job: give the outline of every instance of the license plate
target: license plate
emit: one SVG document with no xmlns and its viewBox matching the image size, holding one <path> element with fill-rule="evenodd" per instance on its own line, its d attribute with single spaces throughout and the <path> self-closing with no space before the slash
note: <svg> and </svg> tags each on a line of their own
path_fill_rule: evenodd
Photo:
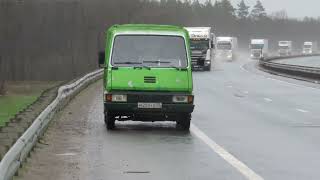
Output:
<svg viewBox="0 0 320 180">
<path fill-rule="evenodd" d="M 162 103 L 138 103 L 138 108 L 145 109 L 161 109 L 162 107 Z"/>
</svg>

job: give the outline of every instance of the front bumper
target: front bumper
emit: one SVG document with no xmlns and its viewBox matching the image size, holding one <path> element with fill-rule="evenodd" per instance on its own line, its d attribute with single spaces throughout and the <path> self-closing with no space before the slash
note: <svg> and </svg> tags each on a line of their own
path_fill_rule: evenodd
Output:
<svg viewBox="0 0 320 180">
<path fill-rule="evenodd" d="M 210 60 L 206 60 L 202 57 L 192 57 L 192 69 L 195 70 L 203 70 L 203 68 L 206 68 L 211 66 L 211 62 Z"/>
<path fill-rule="evenodd" d="M 121 103 L 109 102 L 105 102 L 104 105 L 105 112 L 108 111 L 117 112 L 115 113 L 134 114 L 154 113 L 162 114 L 179 113 L 192 113 L 194 109 L 194 105 L 192 104 L 162 104 L 162 108 L 156 109 L 144 109 L 138 108 L 138 103 Z"/>
<path fill-rule="evenodd" d="M 226 60 L 224 59 L 228 60 L 232 60 L 233 58 L 233 54 L 225 53 L 218 53 L 216 57 L 218 58 L 216 59 L 221 59 Z"/>
<path fill-rule="evenodd" d="M 251 56 L 251 59 L 261 59 L 263 57 L 260 55 L 258 56 Z"/>
<path fill-rule="evenodd" d="M 105 94 L 105 96 L 109 94 L 126 94 L 127 98 L 126 102 L 116 102 L 108 100 L 105 97 L 104 104 L 104 108 L 105 112 L 108 111 L 116 112 L 120 114 L 124 114 L 151 113 L 149 112 L 161 114 L 172 113 L 181 113 L 185 112 L 188 113 L 192 113 L 194 108 L 193 95 L 188 93 L 182 92 L 170 93 L 172 92 L 149 92 L 141 91 L 142 92 L 135 91 L 131 92 L 125 91 L 118 91 L 116 92 L 112 92 Z M 173 102 L 173 96 L 192 96 L 192 101 L 184 103 Z M 159 108 L 139 108 L 137 103 L 161 103 L 163 107 Z"/>
</svg>

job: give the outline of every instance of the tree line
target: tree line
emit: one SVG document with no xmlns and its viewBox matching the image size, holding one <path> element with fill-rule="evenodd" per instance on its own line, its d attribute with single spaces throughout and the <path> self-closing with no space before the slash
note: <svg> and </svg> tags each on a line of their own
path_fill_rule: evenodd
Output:
<svg viewBox="0 0 320 180">
<path fill-rule="evenodd" d="M 288 17 L 285 11 L 276 12 L 268 15 L 260 0 L 253 7 L 249 7 L 244 0 L 240 0 L 235 8 L 228 0 L 207 1 L 201 4 L 198 0 L 14 0 L 0 0 L 0 92 L 5 80 L 69 80 L 97 68 L 97 52 L 104 48 L 104 31 L 113 24 L 136 23 L 169 24 L 183 26 L 212 26 L 217 35 L 237 36 L 242 47 L 246 48 L 250 38 L 267 38 L 274 42 L 288 39 L 297 42 L 297 49 L 303 41 L 320 40 L 320 18 L 313 18 L 307 17 L 301 20 Z"/>
</svg>

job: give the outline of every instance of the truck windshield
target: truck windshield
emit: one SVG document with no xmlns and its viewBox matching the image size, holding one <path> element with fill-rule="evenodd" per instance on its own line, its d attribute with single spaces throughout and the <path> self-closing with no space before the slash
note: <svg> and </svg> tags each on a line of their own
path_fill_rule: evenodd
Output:
<svg viewBox="0 0 320 180">
<path fill-rule="evenodd" d="M 231 50 L 231 46 L 232 47 L 230 42 L 218 42 L 217 49 L 222 50 Z"/>
<path fill-rule="evenodd" d="M 113 51 L 111 61 L 112 65 L 122 67 L 134 66 L 163 67 L 176 67 L 183 68 L 187 67 L 187 56 L 185 42 L 184 38 L 176 36 L 154 35 L 117 35 L 114 40 Z"/>
<path fill-rule="evenodd" d="M 263 49 L 264 45 L 265 44 L 251 44 L 251 49 Z"/>
<path fill-rule="evenodd" d="M 289 49 L 289 47 L 287 46 L 279 46 L 279 49 Z"/>
<path fill-rule="evenodd" d="M 205 50 L 209 49 L 209 41 L 207 40 L 191 40 L 190 45 L 190 49 L 193 50 Z"/>
<path fill-rule="evenodd" d="M 310 45 L 304 45 L 304 48 L 309 49 L 313 47 Z"/>
</svg>

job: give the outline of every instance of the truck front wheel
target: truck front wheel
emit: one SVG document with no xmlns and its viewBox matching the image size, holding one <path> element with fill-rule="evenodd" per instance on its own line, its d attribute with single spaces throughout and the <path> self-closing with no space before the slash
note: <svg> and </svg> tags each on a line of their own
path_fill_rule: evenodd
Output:
<svg viewBox="0 0 320 180">
<path fill-rule="evenodd" d="M 105 111 L 105 115 L 104 119 L 105 117 L 104 121 L 105 119 L 106 128 L 109 130 L 111 130 L 115 128 L 115 117 L 111 112 L 107 111 L 106 113 Z"/>
<path fill-rule="evenodd" d="M 211 71 L 211 66 L 208 66 L 203 69 L 206 71 Z"/>
<path fill-rule="evenodd" d="M 191 119 L 191 114 L 189 113 L 181 113 L 183 114 L 179 114 L 177 118 L 179 118 L 176 121 L 176 128 L 183 131 L 189 131 L 190 127 Z"/>
</svg>

